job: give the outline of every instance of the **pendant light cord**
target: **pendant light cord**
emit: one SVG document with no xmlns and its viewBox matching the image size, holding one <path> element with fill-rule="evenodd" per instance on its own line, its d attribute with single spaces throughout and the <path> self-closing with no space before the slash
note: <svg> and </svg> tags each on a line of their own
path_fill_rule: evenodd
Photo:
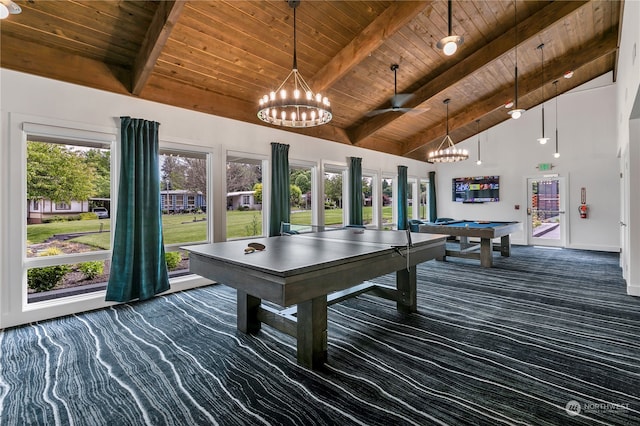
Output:
<svg viewBox="0 0 640 426">
<path fill-rule="evenodd" d="M 452 34 L 452 0 L 449 0 L 448 3 L 448 36 L 451 36 Z"/>
<path fill-rule="evenodd" d="M 517 25 L 518 27 L 517 14 L 517 0 L 514 0 L 514 20 L 515 42 L 515 99 L 515 104 L 514 109 L 517 110 L 518 108 L 518 52 L 517 54 L 518 46 L 518 30 Z"/>
<path fill-rule="evenodd" d="M 289 3 L 293 9 L 293 36 L 294 34 L 293 41 L 294 42 L 293 49 L 293 65 L 292 69 L 297 70 L 297 53 L 296 48 L 297 44 L 296 35 L 296 8 L 297 4 L 293 3 Z"/>
</svg>

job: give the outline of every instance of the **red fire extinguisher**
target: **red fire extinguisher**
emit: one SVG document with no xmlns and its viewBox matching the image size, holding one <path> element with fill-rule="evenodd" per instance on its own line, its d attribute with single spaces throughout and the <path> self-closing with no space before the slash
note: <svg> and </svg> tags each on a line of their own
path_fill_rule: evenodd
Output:
<svg viewBox="0 0 640 426">
<path fill-rule="evenodd" d="M 585 204 L 580 204 L 578 210 L 579 210 L 580 218 L 584 218 L 583 219 L 587 218 L 587 216 L 588 206 Z"/>
<path fill-rule="evenodd" d="M 581 203 L 579 206 L 578 211 L 579 209 L 580 218 L 584 218 L 583 219 L 587 218 L 588 207 L 586 203 L 586 188 L 582 187 L 584 188 L 581 188 Z"/>
</svg>

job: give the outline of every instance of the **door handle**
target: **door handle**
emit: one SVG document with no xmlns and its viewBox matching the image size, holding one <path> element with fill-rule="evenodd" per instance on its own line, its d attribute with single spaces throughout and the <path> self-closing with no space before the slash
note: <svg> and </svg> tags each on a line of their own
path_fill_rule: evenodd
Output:
<svg viewBox="0 0 640 426">
<path fill-rule="evenodd" d="M 625 227 L 628 225 L 622 221 L 620 221 L 620 225 L 623 227 Z"/>
</svg>

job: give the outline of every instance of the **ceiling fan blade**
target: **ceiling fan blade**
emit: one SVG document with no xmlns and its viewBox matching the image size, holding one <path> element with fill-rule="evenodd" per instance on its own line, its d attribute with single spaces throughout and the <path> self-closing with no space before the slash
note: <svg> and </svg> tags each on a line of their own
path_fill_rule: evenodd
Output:
<svg viewBox="0 0 640 426">
<path fill-rule="evenodd" d="M 381 109 L 370 111 L 365 114 L 365 116 L 370 117 L 384 113 L 389 112 L 391 112 L 395 110 L 394 108 L 384 108 L 386 109 Z"/>
<path fill-rule="evenodd" d="M 395 94 L 391 99 L 391 105 L 396 108 L 400 108 L 401 107 L 412 98 L 415 96 L 412 94 L 406 93 L 402 93 L 400 94 Z"/>
<path fill-rule="evenodd" d="M 430 110 L 432 108 L 426 107 L 424 108 L 402 108 L 402 110 L 408 114 L 412 115 L 416 115 L 421 114 Z"/>
<path fill-rule="evenodd" d="M 420 114 L 426 112 L 430 110 L 430 108 L 388 108 L 384 109 L 374 110 L 365 114 L 365 116 L 370 117 L 384 113 L 393 112 L 397 112 L 410 114 L 414 115 Z"/>
</svg>

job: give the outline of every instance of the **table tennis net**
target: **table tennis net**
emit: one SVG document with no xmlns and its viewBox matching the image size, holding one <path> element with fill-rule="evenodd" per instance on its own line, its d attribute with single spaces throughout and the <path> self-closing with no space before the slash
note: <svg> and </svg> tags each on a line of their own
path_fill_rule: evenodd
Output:
<svg viewBox="0 0 640 426">
<path fill-rule="evenodd" d="M 281 223 L 280 232 L 280 236 L 312 233 L 325 232 L 342 229 L 349 228 L 352 226 L 345 226 L 347 227 L 340 226 L 322 225 L 324 226 L 301 224 L 295 224 L 284 222 Z"/>
</svg>

